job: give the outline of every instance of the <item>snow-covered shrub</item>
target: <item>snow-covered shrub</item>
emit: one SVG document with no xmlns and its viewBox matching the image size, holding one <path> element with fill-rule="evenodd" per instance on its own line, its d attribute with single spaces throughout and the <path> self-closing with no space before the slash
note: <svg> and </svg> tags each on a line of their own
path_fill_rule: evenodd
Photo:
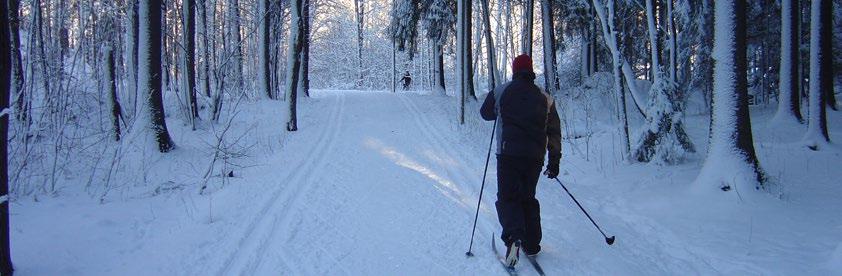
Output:
<svg viewBox="0 0 842 276">
<path fill-rule="evenodd" d="M 641 162 L 648 162 L 653 161 L 659 164 L 674 164 L 682 161 L 687 153 L 695 152 L 695 148 L 684 128 L 683 122 L 684 96 L 682 91 L 659 70 L 663 77 L 657 78 L 650 90 L 650 98 L 646 110 L 647 117 L 635 144 L 632 157 Z"/>
</svg>

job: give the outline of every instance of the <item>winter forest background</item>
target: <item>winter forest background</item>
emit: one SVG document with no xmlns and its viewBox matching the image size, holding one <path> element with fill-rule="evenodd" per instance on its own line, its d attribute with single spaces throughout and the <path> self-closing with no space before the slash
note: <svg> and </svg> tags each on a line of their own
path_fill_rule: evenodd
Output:
<svg viewBox="0 0 842 276">
<path fill-rule="evenodd" d="M 787 274 L 804 270 L 817 274 L 842 272 L 842 220 L 838 217 L 842 152 L 834 142 L 842 133 L 838 100 L 842 76 L 842 0 L 719 1 L 711 0 L 391 0 L 5 0 L 2 9 L 2 150 L 2 275 L 9 273 L 13 261 L 23 274 L 79 274 L 150 273 L 138 264 L 126 265 L 125 258 L 144 258 L 162 274 L 255 273 L 274 271 L 266 261 L 245 260 L 235 253 L 223 261 L 203 252 L 193 260 L 203 269 L 175 268 L 168 256 L 235 248 L 237 253 L 276 238 L 252 239 L 267 230 L 261 217 L 302 205 L 299 194 L 314 193 L 321 188 L 296 188 L 307 183 L 324 182 L 321 175 L 366 174 L 381 180 L 392 174 L 366 167 L 354 171 L 331 162 L 357 156 L 362 164 L 376 162 L 357 151 L 339 153 L 359 144 L 440 184 L 439 190 L 464 210 L 476 202 L 491 124 L 480 120 L 477 109 L 487 92 L 511 78 L 511 59 L 524 52 L 533 56 L 537 85 L 555 98 L 562 118 L 564 153 L 562 177 L 575 177 L 593 208 L 608 218 L 625 217 L 624 224 L 607 223 L 630 237 L 664 240 L 607 254 L 585 246 L 583 256 L 624 259 L 619 265 L 578 264 L 571 268 L 568 244 L 578 242 L 580 232 L 565 232 L 557 253 L 547 252 L 548 270 L 570 274 L 667 274 L 685 271 L 700 274 Z M 283 261 L 275 266 L 303 274 L 372 274 L 374 265 L 333 270 L 358 259 L 341 255 L 301 261 L 281 252 Z M 503 273 L 456 257 L 443 262 L 435 258 L 401 264 L 418 274 L 423 263 L 440 263 L 433 273 L 472 274 Z M 421 130 L 414 140 L 401 138 L 394 148 L 379 144 L 376 134 L 405 131 L 391 123 Z M 494 230 L 493 189 L 483 207 L 484 230 Z M 466 239 L 454 233 L 453 245 L 424 245 L 421 255 L 461 246 Z M 356 250 L 356 245 L 319 239 L 300 243 L 336 246 L 342 252 Z M 325 207 L 303 214 L 329 221 L 341 215 Z M 546 216 L 549 231 L 580 219 Z M 468 232 L 467 217 L 441 226 L 458 233 Z M 401 149 L 426 157 L 432 166 L 408 160 Z M 277 220 L 305 228 L 309 222 L 294 215 Z M 743 235 L 748 227 L 748 241 L 726 244 L 718 240 Z M 761 248 L 737 257 L 730 255 L 741 245 Z M 408 89 L 402 89 L 400 81 L 406 71 L 413 79 Z M 241 241 L 204 246 L 232 236 Z M 313 202 L 345 202 L 336 195 Z M 78 251 L 90 247 L 93 255 L 81 258 Z M 369 179 L 339 185 L 372 185 Z M 651 261 L 670 259 L 665 265 L 646 265 Z M 279 196 L 291 202 L 274 208 Z M 334 228 L 347 231 L 333 222 L 321 222 Z M 701 225 L 715 225 L 710 234 Z M 161 248 L 170 253 L 152 257 Z M 406 181 L 406 174 L 389 181 Z"/>
</svg>

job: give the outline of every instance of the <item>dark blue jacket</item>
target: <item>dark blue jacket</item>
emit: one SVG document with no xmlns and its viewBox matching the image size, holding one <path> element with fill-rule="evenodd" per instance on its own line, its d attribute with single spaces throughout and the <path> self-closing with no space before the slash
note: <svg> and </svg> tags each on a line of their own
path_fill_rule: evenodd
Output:
<svg viewBox="0 0 842 276">
<path fill-rule="evenodd" d="M 490 121 L 497 119 L 498 125 L 496 130 L 498 155 L 525 157 L 543 161 L 546 151 L 549 155 L 549 162 L 558 162 L 561 157 L 561 135 L 560 122 L 553 98 L 539 89 L 534 83 L 535 74 L 526 72 L 520 72 L 514 75 L 513 80 L 497 87 L 487 95 L 481 108 L 481 114 L 483 119 Z"/>
</svg>

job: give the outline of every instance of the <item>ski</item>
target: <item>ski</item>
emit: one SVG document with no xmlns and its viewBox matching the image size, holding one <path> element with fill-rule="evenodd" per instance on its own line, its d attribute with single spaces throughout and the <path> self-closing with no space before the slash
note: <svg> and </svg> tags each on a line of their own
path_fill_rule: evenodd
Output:
<svg viewBox="0 0 842 276">
<path fill-rule="evenodd" d="M 542 268 L 537 261 L 537 256 L 528 256 L 527 254 L 527 258 L 530 263 L 539 275 L 544 276 L 545 274 Z"/>
<path fill-rule="evenodd" d="M 512 267 L 508 266 L 505 262 L 504 259 L 499 253 L 496 247 L 496 240 L 493 234 L 492 236 L 492 249 L 497 259 L 503 267 L 508 273 L 509 275 L 513 276 L 518 275 L 517 271 Z"/>
</svg>

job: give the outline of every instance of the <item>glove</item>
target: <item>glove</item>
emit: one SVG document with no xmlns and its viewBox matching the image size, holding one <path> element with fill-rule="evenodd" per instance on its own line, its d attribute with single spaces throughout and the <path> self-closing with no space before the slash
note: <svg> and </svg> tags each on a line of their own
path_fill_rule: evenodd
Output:
<svg viewBox="0 0 842 276">
<path fill-rule="evenodd" d="M 544 173 L 547 177 L 551 179 L 555 179 L 558 176 L 559 172 L 559 162 L 557 159 L 556 161 L 550 160 Z"/>
</svg>

